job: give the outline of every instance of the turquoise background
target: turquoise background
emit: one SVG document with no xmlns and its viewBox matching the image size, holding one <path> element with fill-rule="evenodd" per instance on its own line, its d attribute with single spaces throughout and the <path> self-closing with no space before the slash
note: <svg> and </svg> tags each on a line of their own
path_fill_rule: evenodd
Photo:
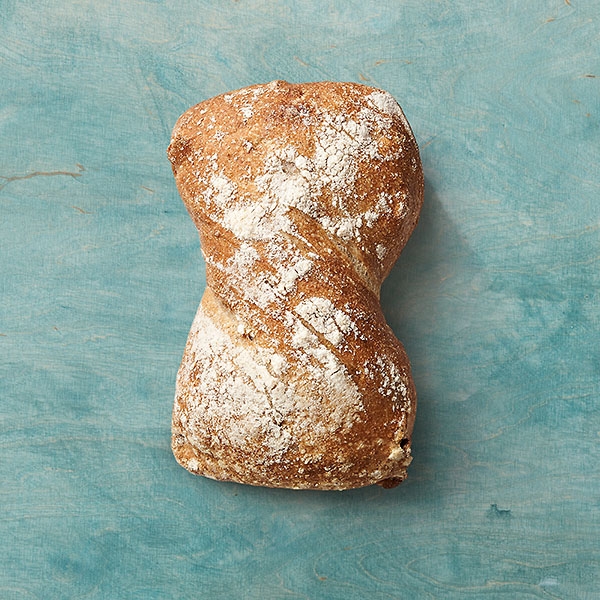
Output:
<svg viewBox="0 0 600 600">
<path fill-rule="evenodd" d="M 508 1 L 438 0 L 184 1 L 0 0 L 0 477 L 0 597 L 19 600 L 65 598 L 358 599 L 600 598 L 600 329 L 600 45 L 599 4 L 596 0 Z M 169 427 L 175 377 L 191 322 L 205 283 L 196 231 L 179 198 L 165 153 L 176 118 L 188 107 L 217 93 L 278 78 L 294 82 L 331 79 L 363 82 L 389 90 L 403 106 L 421 146 L 426 182 L 426 201 L 419 226 L 383 290 L 383 309 L 411 356 L 419 397 L 413 460 L 406 483 L 390 492 L 374 487 L 339 494 L 259 489 L 195 478 L 177 465 L 170 451 Z"/>
</svg>

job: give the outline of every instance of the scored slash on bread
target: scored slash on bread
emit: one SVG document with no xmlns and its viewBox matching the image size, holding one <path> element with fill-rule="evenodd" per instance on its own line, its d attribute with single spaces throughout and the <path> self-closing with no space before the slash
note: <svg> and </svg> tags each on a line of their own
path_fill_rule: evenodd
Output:
<svg viewBox="0 0 600 600">
<path fill-rule="evenodd" d="M 320 489 L 346 489 L 375 484 L 390 488 L 401 482 L 412 459 L 410 445 L 416 407 L 416 395 L 407 355 L 384 318 L 379 301 L 380 288 L 417 223 L 423 199 L 423 175 L 417 144 L 401 108 L 389 93 L 359 84 L 325 82 L 298 84 L 277 81 L 245 88 L 207 100 L 186 111 L 175 125 L 168 153 L 180 194 L 199 232 L 208 283 L 189 335 L 177 379 L 172 428 L 172 449 L 178 462 L 191 472 L 216 479 L 272 487 Z"/>
</svg>

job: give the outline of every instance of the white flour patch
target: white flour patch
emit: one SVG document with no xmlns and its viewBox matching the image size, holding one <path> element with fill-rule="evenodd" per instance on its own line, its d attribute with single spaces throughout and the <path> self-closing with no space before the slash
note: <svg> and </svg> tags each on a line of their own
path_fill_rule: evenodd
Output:
<svg viewBox="0 0 600 600">
<path fill-rule="evenodd" d="M 184 382 L 192 366 L 198 367 L 201 377 L 198 388 L 189 390 L 186 401 L 187 407 L 186 424 L 192 429 L 214 428 L 223 432 L 231 445 L 243 448 L 253 440 L 267 446 L 272 458 L 276 458 L 286 451 L 292 439 L 289 431 L 282 425 L 286 417 L 295 406 L 295 394 L 294 385 L 283 381 L 270 370 L 273 364 L 278 365 L 281 374 L 285 365 L 285 359 L 273 351 L 265 348 L 256 348 L 254 352 L 237 343 L 213 322 L 200 306 L 190 332 L 189 364 L 182 368 L 180 380 Z"/>
<path fill-rule="evenodd" d="M 295 312 L 316 331 L 324 336 L 329 342 L 335 346 L 340 346 L 345 340 L 345 335 L 352 331 L 358 334 L 356 326 L 346 313 L 336 308 L 331 301 L 325 298 L 313 297 L 303 301 L 295 307 Z"/>
<path fill-rule="evenodd" d="M 383 91 L 375 91 L 367 96 L 367 101 L 384 114 L 392 116 L 403 116 L 403 112 L 398 104 L 391 94 Z"/>
<path fill-rule="evenodd" d="M 391 119 L 385 119 L 385 116 L 391 117 L 395 117 L 400 119 L 407 134 L 413 143 L 416 143 L 409 124 L 401 108 L 393 96 L 387 92 L 383 91 L 374 91 L 367 98 L 367 102 L 380 112 L 381 115 L 384 116 L 383 120 L 379 117 L 378 122 L 382 127 L 386 127 L 385 123 L 387 122 L 389 127 L 392 123 Z M 398 152 L 402 153 L 402 147 L 400 147 Z"/>
<path fill-rule="evenodd" d="M 351 427 L 356 418 L 357 413 L 363 410 L 361 394 L 342 361 L 320 341 L 318 337 L 305 326 L 300 319 L 291 312 L 287 312 L 285 316 L 286 325 L 291 332 L 290 345 L 298 350 L 296 357 L 299 363 L 308 370 L 317 392 L 316 396 L 321 398 L 327 404 L 328 418 L 332 424 L 336 423 L 340 426 Z M 342 327 L 352 328 L 345 320 L 341 319 Z M 323 319 L 323 328 L 328 327 Z"/>
<path fill-rule="evenodd" d="M 395 362 L 391 361 L 388 357 L 377 354 L 375 364 L 381 377 L 381 384 L 378 390 L 381 395 L 397 400 L 399 396 L 403 402 L 407 400 L 408 395 L 408 391 L 405 380 L 406 374 L 400 370 Z M 398 403 L 394 402 L 394 410 L 396 410 Z"/>
<path fill-rule="evenodd" d="M 220 173 L 219 175 L 213 175 L 210 180 L 210 185 L 207 189 L 204 196 L 208 207 L 212 201 L 221 209 L 230 206 L 235 199 L 236 189 L 237 186 L 229 179 Z"/>
</svg>

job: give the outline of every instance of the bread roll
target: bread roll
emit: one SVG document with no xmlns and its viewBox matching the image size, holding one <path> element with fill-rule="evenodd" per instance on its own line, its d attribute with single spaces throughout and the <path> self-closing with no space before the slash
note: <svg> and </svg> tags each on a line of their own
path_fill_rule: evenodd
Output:
<svg viewBox="0 0 600 600">
<path fill-rule="evenodd" d="M 193 473 L 216 479 L 272 487 L 338 490 L 375 484 L 390 488 L 404 480 L 411 457 L 411 438 L 417 402 L 407 354 L 384 319 L 379 302 L 380 287 L 415 227 L 423 199 L 423 176 L 417 144 L 402 110 L 389 93 L 359 84 L 326 82 L 297 84 L 276 82 L 248 87 L 204 101 L 185 112 L 176 123 L 168 150 L 178 190 L 199 232 L 206 269 L 206 288 L 190 332 L 177 379 L 172 426 L 172 448 L 178 463 Z"/>
</svg>

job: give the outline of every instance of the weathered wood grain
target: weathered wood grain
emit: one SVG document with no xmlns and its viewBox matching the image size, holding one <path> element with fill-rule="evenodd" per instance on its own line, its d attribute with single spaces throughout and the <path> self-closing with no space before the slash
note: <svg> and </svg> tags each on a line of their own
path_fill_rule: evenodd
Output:
<svg viewBox="0 0 600 600">
<path fill-rule="evenodd" d="M 330 599 L 597 598 L 600 575 L 600 307 L 600 136 L 600 29 L 595 0 L 523 2 L 423 1 L 330 1 L 114 2 L 5 0 L 0 9 L 0 453 L 0 597 L 5 598 L 193 598 Z M 383 290 L 387 317 L 410 354 L 420 399 L 409 480 L 393 492 L 371 488 L 345 493 L 299 493 L 222 484 L 191 476 L 175 464 L 168 444 L 175 373 L 204 282 L 196 232 L 177 194 L 165 151 L 175 119 L 190 105 L 220 92 L 277 78 L 299 81 L 329 79 L 365 82 L 388 89 L 400 101 L 421 144 L 427 192 L 421 223 Z"/>
</svg>

